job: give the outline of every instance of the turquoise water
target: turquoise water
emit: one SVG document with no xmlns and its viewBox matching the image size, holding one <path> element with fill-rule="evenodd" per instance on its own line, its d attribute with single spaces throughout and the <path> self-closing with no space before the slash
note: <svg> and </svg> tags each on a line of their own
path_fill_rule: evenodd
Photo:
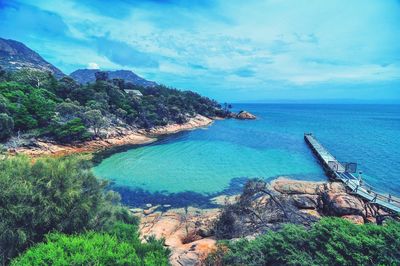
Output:
<svg viewBox="0 0 400 266">
<path fill-rule="evenodd" d="M 229 192 L 236 192 L 247 178 L 258 177 L 268 179 L 283 175 L 306 180 L 327 180 L 320 166 L 304 142 L 303 132 L 313 132 L 321 142 L 341 161 L 357 162 L 364 175 L 366 181 L 380 190 L 400 195 L 400 106 L 392 105 L 305 105 L 255 104 L 253 105 L 236 105 L 235 109 L 245 109 L 257 115 L 258 119 L 254 121 L 229 120 L 217 121 L 208 128 L 185 132 L 170 136 L 150 145 L 133 148 L 111 155 L 94 168 L 94 173 L 98 176 L 112 181 L 112 187 L 121 193 L 124 201 L 132 206 L 146 202 L 165 203 L 200 201 L 204 202 L 207 197 Z"/>
</svg>

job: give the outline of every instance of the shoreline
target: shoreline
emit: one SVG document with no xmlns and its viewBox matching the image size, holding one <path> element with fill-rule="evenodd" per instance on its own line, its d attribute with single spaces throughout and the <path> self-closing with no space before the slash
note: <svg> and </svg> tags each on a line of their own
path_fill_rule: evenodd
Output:
<svg viewBox="0 0 400 266">
<path fill-rule="evenodd" d="M 185 208 L 175 208 L 170 206 L 156 205 L 149 204 L 146 208 L 130 208 L 131 213 L 140 219 L 139 231 L 143 240 L 150 236 L 165 239 L 165 245 L 171 249 L 170 263 L 174 266 L 187 265 L 199 265 L 212 252 L 216 250 L 218 238 L 215 231 L 216 222 L 223 213 L 223 208 L 239 204 L 229 210 L 233 218 L 233 232 L 240 231 L 239 235 L 252 238 L 262 234 L 267 230 L 277 230 L 287 223 L 301 224 L 307 227 L 324 217 L 339 217 L 355 224 L 378 223 L 381 216 L 388 215 L 385 211 L 380 209 L 348 191 L 342 182 L 327 181 L 310 181 L 296 180 L 286 176 L 280 176 L 273 180 L 266 182 L 266 189 L 269 193 L 256 193 L 252 195 L 252 200 L 247 202 L 245 197 L 241 198 L 242 194 L 232 195 L 221 195 L 212 199 L 218 206 L 211 208 L 203 208 L 189 205 Z M 249 211 L 246 215 L 241 211 L 235 212 L 240 206 L 244 206 Z M 252 214 L 263 219 L 253 219 Z M 239 236 L 234 235 L 232 239 L 237 239 Z M 238 219 L 244 215 L 246 219 Z M 273 204 L 276 200 L 280 204 Z"/>
<path fill-rule="evenodd" d="M 189 119 L 188 122 L 181 124 L 171 124 L 163 126 L 154 127 L 147 131 L 143 129 L 136 130 L 119 127 L 112 128 L 112 132 L 109 132 L 105 138 L 101 138 L 74 144 L 62 144 L 41 140 L 40 139 L 36 140 L 34 146 L 23 146 L 7 150 L 11 154 L 23 154 L 31 157 L 50 156 L 63 156 L 77 153 L 96 152 L 118 147 L 133 145 L 138 145 L 149 144 L 158 140 L 158 137 L 174 134 L 182 131 L 186 131 L 204 127 L 211 125 L 216 119 L 212 119 L 201 115 L 197 115 L 194 117 Z"/>
</svg>

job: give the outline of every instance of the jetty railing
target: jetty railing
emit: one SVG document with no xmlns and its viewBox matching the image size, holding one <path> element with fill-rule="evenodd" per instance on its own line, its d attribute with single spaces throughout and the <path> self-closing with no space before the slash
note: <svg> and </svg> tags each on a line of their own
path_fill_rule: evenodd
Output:
<svg viewBox="0 0 400 266">
<path fill-rule="evenodd" d="M 343 182 L 348 189 L 353 193 L 363 198 L 371 203 L 397 215 L 400 213 L 400 199 L 389 194 L 387 195 L 376 192 L 377 190 L 360 178 L 353 175 L 356 171 L 356 163 L 351 163 L 345 164 L 341 163 L 324 147 L 316 140 L 312 133 L 304 133 L 304 139 L 319 160 L 327 174 L 331 178 Z"/>
</svg>

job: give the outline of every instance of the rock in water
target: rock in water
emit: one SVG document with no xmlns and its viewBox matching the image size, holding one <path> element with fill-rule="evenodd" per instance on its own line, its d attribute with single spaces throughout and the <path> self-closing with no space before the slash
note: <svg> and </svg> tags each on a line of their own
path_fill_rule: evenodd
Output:
<svg viewBox="0 0 400 266">
<path fill-rule="evenodd" d="M 246 120 L 252 120 L 256 119 L 256 116 L 246 111 L 240 111 L 236 116 L 237 119 Z"/>
</svg>

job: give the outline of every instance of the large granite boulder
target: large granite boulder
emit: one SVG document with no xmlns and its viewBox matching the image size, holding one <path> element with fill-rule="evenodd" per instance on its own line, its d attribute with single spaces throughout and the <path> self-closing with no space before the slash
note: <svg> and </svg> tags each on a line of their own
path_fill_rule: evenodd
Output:
<svg viewBox="0 0 400 266">
<path fill-rule="evenodd" d="M 317 195 L 321 193 L 324 189 L 324 185 L 323 183 L 313 182 L 302 181 L 296 180 L 292 180 L 280 178 L 272 182 L 271 185 L 272 189 L 283 194 L 306 194 Z"/>
<path fill-rule="evenodd" d="M 319 196 L 317 195 L 304 194 L 300 194 L 298 195 L 293 195 L 292 197 L 294 206 L 295 206 L 300 209 L 317 209 L 319 206 Z"/>
<path fill-rule="evenodd" d="M 365 209 L 364 204 L 360 199 L 352 195 L 344 193 L 336 193 L 329 191 L 324 193 L 322 198 L 324 203 L 324 208 L 325 212 L 331 215 L 339 216 L 348 215 L 363 215 Z"/>
<path fill-rule="evenodd" d="M 359 215 L 343 215 L 345 216 L 341 216 L 341 218 L 345 219 L 355 224 L 364 224 L 364 220 L 363 216 Z"/>
</svg>

